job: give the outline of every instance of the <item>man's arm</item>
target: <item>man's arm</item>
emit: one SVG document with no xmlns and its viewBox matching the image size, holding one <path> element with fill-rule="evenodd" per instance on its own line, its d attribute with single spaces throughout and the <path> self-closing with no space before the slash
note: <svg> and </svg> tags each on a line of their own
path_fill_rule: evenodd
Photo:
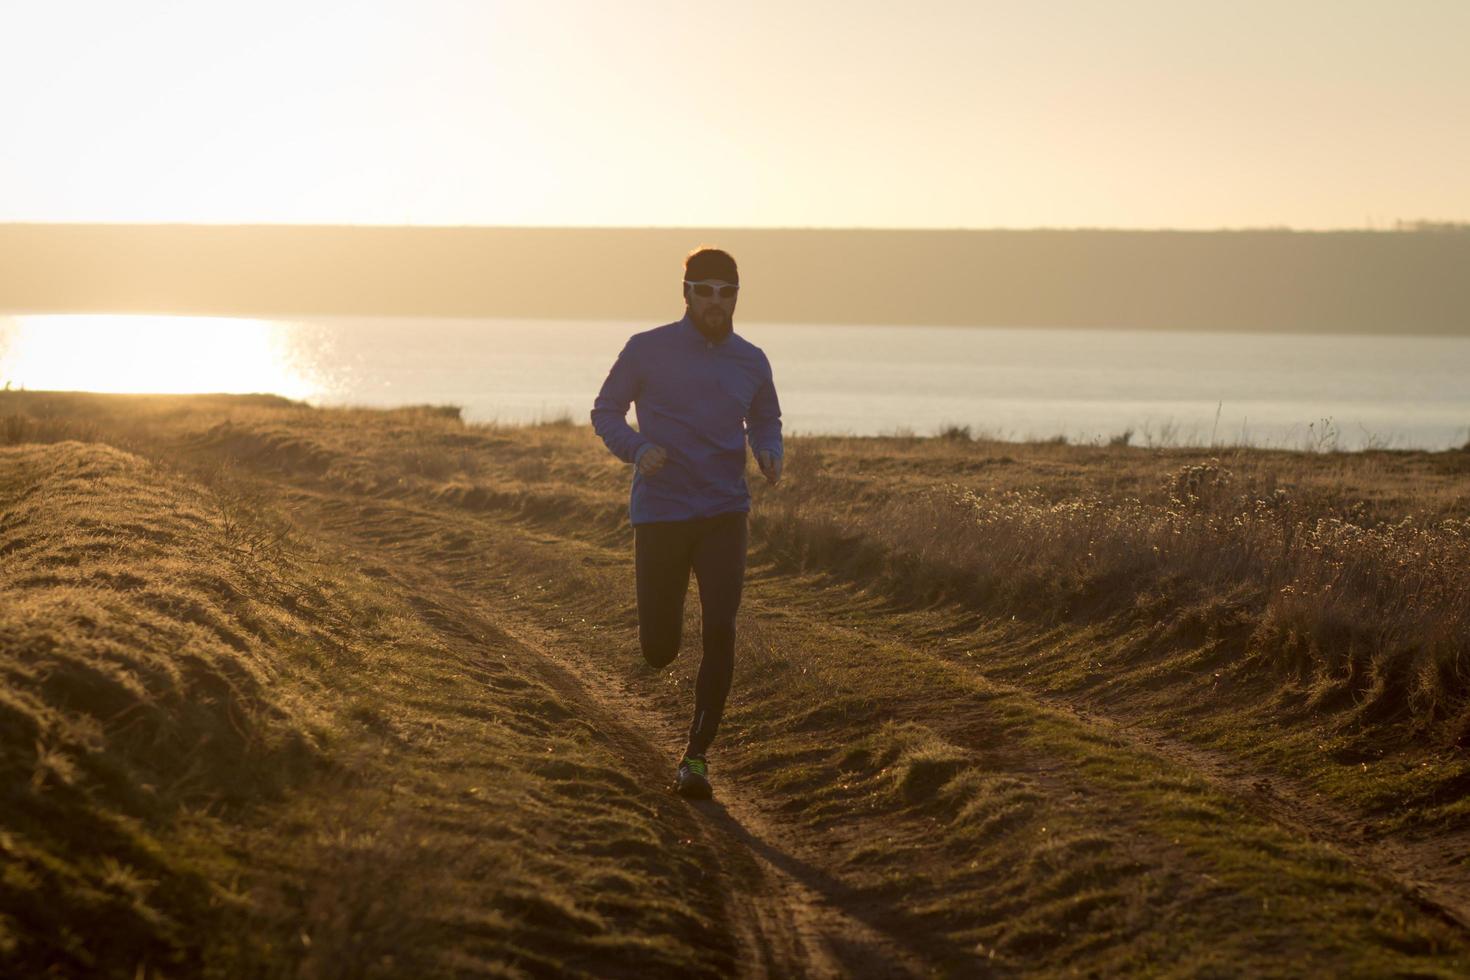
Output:
<svg viewBox="0 0 1470 980">
<path fill-rule="evenodd" d="M 623 462 L 635 463 L 645 450 L 655 445 L 635 431 L 626 420 L 628 409 L 641 391 L 641 378 L 632 341 L 628 341 L 612 367 L 595 401 L 591 414 L 591 421 L 595 431 L 612 453 Z"/>
<path fill-rule="evenodd" d="M 746 422 L 748 439 L 761 470 L 769 482 L 774 484 L 779 480 L 783 462 L 783 451 L 781 412 L 771 372 L 767 362 L 765 379 L 754 395 Z"/>
</svg>

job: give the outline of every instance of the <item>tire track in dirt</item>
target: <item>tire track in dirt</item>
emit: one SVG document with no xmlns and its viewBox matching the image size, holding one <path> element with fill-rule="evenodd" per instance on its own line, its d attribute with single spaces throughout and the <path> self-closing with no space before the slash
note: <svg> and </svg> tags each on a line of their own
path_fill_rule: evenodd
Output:
<svg viewBox="0 0 1470 980">
<path fill-rule="evenodd" d="M 796 855 L 796 846 L 782 839 L 780 829 L 753 804 L 735 780 L 721 778 L 716 799 L 690 804 L 723 840 L 725 852 L 755 866 L 759 886 L 742 897 L 757 914 L 759 935 L 765 940 L 774 935 L 787 953 L 787 962 L 805 966 L 796 975 L 779 969 L 766 975 L 899 977 L 922 976 L 925 970 L 911 953 L 828 897 L 844 890 L 811 863 Z M 684 733 L 649 707 L 610 673 L 565 654 L 533 624 L 521 622 L 507 629 L 511 636 L 559 668 L 568 689 L 579 688 L 606 710 L 641 732 L 659 732 L 663 760 L 673 760 Z M 641 736 L 635 736 L 647 751 L 658 751 Z M 577 675 L 597 678 L 593 684 L 577 680 Z M 762 950 L 769 953 L 770 942 L 765 941 Z M 821 882 L 821 891 L 810 882 Z"/>
<path fill-rule="evenodd" d="M 932 973 L 919 954 L 843 906 L 857 899 L 748 800 L 736 781 L 722 778 L 718 799 L 690 805 L 702 819 L 694 822 L 719 867 L 716 873 L 731 932 L 744 952 L 739 975 L 753 978 L 822 977 L 918 977 Z M 460 644 L 491 631 L 502 632 L 536 659 L 540 679 L 596 726 L 613 749 L 641 779 L 672 787 L 671 766 L 683 734 L 611 673 L 562 649 L 553 637 L 529 619 L 504 608 L 488 608 L 483 590 L 471 595 L 447 580 L 441 569 L 421 555 L 423 535 L 405 532 L 404 520 L 442 522 L 444 517 L 403 502 L 379 500 L 364 508 L 346 506 L 334 495 L 296 492 L 292 503 L 309 503 L 320 517 L 316 531 L 361 555 L 365 551 L 391 568 L 389 574 L 415 601 L 425 621 Z"/>
<path fill-rule="evenodd" d="M 1470 857 L 1470 835 L 1460 834 L 1420 841 L 1367 839 L 1370 823 L 1324 801 L 1320 794 L 1281 775 L 1251 771 L 1240 759 L 1168 736 L 1135 720 L 1124 721 L 1105 715 L 1076 699 L 1048 694 L 988 675 L 976 663 L 927 646 L 910 635 L 887 634 L 881 642 L 921 653 L 961 675 L 977 676 L 993 689 L 1028 699 L 1049 711 L 1058 712 L 1136 749 L 1148 751 L 1202 778 L 1210 787 L 1240 803 L 1246 811 L 1308 840 L 1331 847 L 1372 879 L 1405 896 L 1424 911 L 1470 934 Z M 944 729 L 947 736 L 963 747 L 978 748 L 961 725 Z M 870 640 L 872 635 L 826 619 L 825 629 Z M 769 614 L 773 610 L 757 596 L 748 604 Z"/>
</svg>

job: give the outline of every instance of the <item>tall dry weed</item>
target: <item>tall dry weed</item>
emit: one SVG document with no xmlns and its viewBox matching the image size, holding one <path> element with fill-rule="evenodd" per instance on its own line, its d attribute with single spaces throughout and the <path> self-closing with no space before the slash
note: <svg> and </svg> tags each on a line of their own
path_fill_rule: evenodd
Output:
<svg viewBox="0 0 1470 980">
<path fill-rule="evenodd" d="M 1142 606 L 1152 616 L 1214 603 L 1223 626 L 1237 624 L 1243 612 L 1255 625 L 1239 657 L 1315 686 L 1320 700 L 1351 705 L 1362 721 L 1406 720 L 1414 728 L 1435 727 L 1451 739 L 1470 737 L 1470 520 L 1445 518 L 1426 524 L 1412 517 L 1368 523 L 1367 508 L 1346 494 L 1295 492 L 1269 467 L 1240 472 L 1217 459 L 1179 466 L 1148 496 L 1086 494 L 1055 499 L 1052 487 L 1002 488 L 945 483 L 907 492 L 889 492 L 828 468 L 820 454 L 794 453 L 787 492 L 766 497 L 760 523 L 775 550 L 800 563 L 834 568 L 858 580 L 882 580 L 886 589 L 911 601 L 957 600 L 979 608 L 1047 620 L 1108 617 Z"/>
</svg>

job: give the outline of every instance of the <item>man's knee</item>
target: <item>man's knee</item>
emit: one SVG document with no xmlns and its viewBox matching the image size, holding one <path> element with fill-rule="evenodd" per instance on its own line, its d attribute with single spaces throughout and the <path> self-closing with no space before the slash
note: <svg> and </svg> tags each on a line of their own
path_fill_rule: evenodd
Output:
<svg viewBox="0 0 1470 980">
<path fill-rule="evenodd" d="M 679 633 L 667 634 L 654 636 L 640 633 L 640 641 L 643 655 L 647 663 L 655 669 L 661 669 L 673 661 L 679 652 L 681 637 Z"/>
<path fill-rule="evenodd" d="M 702 623 L 702 634 L 706 647 L 713 644 L 728 643 L 733 646 L 736 629 L 736 619 L 733 614 L 726 617 L 707 616 Z"/>
</svg>

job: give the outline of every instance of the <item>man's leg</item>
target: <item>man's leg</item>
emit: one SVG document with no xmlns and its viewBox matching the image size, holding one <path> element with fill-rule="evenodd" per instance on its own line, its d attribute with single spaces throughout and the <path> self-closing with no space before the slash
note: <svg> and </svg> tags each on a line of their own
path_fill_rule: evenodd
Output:
<svg viewBox="0 0 1470 980">
<path fill-rule="evenodd" d="M 645 660 L 654 668 L 662 668 L 673 660 L 680 648 L 684 606 L 691 566 L 693 536 L 690 522 L 659 522 L 635 526 L 635 571 L 640 643 Z"/>
<path fill-rule="evenodd" d="M 699 522 L 700 532 L 693 548 L 692 564 L 700 590 L 703 631 L 703 656 L 697 678 L 695 705 L 686 756 L 703 757 L 716 734 L 733 677 L 736 615 L 741 601 L 747 544 L 747 514 L 738 511 Z"/>
</svg>

